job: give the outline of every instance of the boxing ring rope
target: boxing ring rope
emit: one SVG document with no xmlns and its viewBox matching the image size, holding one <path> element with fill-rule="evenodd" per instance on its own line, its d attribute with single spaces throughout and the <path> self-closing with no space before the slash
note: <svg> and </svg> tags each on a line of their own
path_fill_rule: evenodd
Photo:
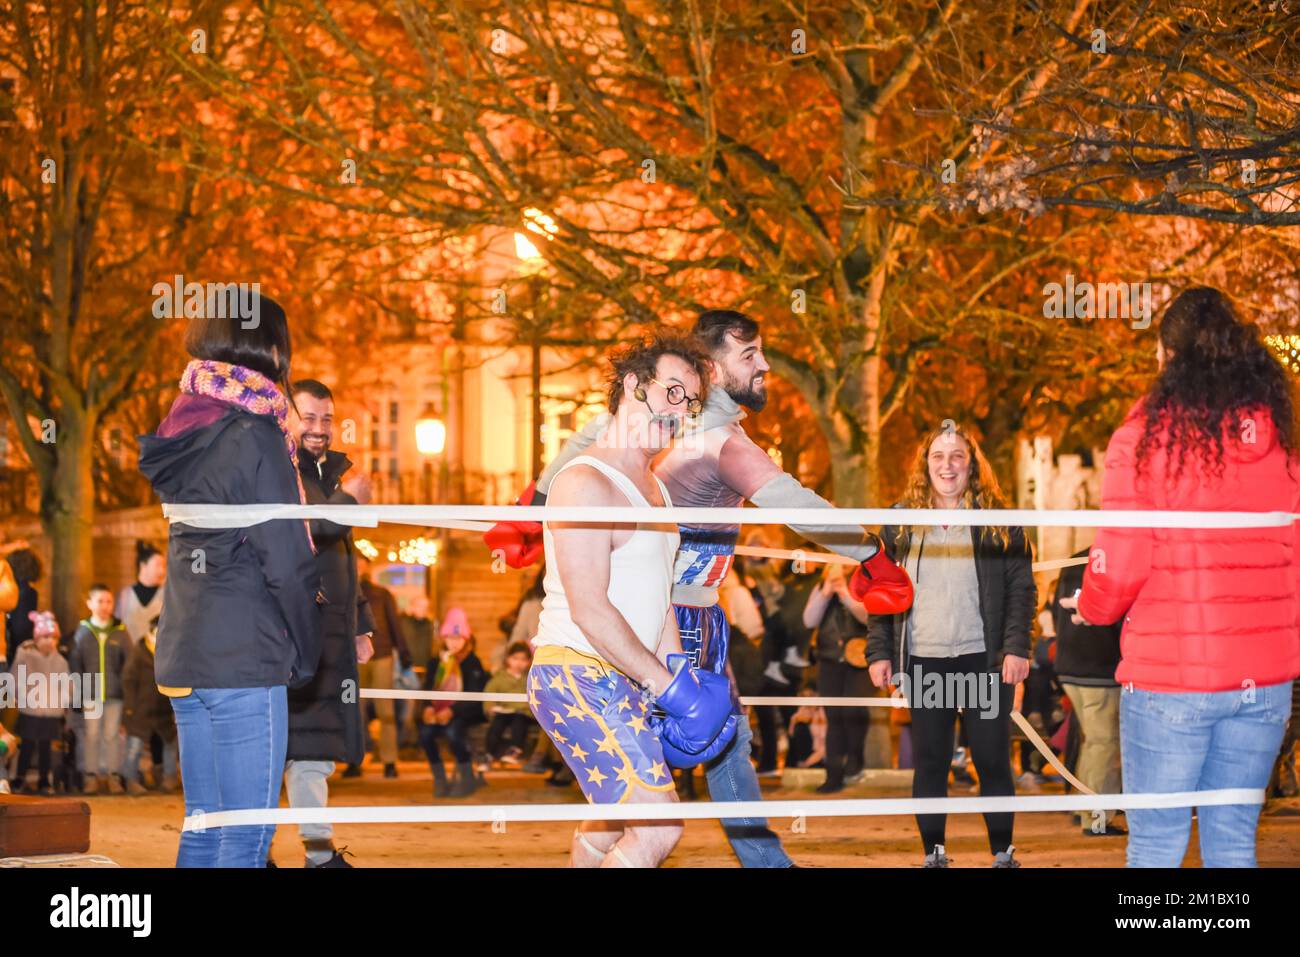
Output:
<svg viewBox="0 0 1300 957">
<path fill-rule="evenodd" d="M 1265 801 L 1264 789 L 1234 788 L 1216 790 L 1134 794 L 944 798 L 850 799 L 670 803 L 473 805 L 443 805 L 252 809 L 215 812 L 199 811 L 185 818 L 183 831 L 199 831 L 222 826 L 387 823 L 475 823 L 610 820 L 653 820 L 900 816 L 928 814 L 1100 811 L 1226 805 L 1262 805 Z"/>
<path fill-rule="evenodd" d="M 246 527 L 274 520 L 324 518 L 341 525 L 371 528 L 382 522 L 483 532 L 494 522 L 555 522 L 605 524 L 918 525 L 1198 529 L 1280 528 L 1293 524 L 1300 515 L 1284 512 L 988 509 L 777 508 L 597 507 L 449 505 L 224 505 L 165 503 L 162 508 L 168 521 L 196 528 Z M 1119 810 L 1265 803 L 1265 790 L 1244 788 L 1152 794 L 1094 794 L 1069 773 L 1018 711 L 1011 716 L 1030 741 L 1081 794 L 1053 796 L 776 801 L 600 805 L 594 804 L 285 808 L 196 813 L 185 818 L 185 832 L 223 826 L 334 823 L 500 823 L 511 821 L 656 820 L 787 817 L 888 816 L 892 815 Z M 744 697 L 744 705 L 907 707 L 903 698 Z M 527 701 L 527 695 L 363 689 L 361 697 L 420 700 Z M 735 554 L 809 562 L 857 564 L 853 559 L 825 552 L 737 546 Z M 1034 571 L 1084 564 L 1086 557 L 1034 563 Z"/>
<path fill-rule="evenodd" d="M 849 526 L 920 525 L 1220 529 L 1240 529 L 1290 526 L 1300 515 L 1284 512 L 1119 510 L 815 508 L 720 508 L 620 506 L 616 507 L 484 505 L 353 505 L 251 504 L 230 505 L 164 503 L 163 512 L 168 521 L 198 528 L 241 528 L 274 520 L 324 518 L 341 525 L 375 528 L 381 522 L 425 526 L 446 522 L 546 522 L 600 524 L 685 524 L 840 525 Z"/>
</svg>

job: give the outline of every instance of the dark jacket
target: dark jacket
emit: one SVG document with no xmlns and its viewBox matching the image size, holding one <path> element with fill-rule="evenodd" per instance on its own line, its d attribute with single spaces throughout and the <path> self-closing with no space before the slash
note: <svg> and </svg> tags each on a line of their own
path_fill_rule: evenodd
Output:
<svg viewBox="0 0 1300 957">
<path fill-rule="evenodd" d="M 487 683 L 488 676 L 475 652 L 470 651 L 460 663 L 462 686 L 461 690 L 465 692 L 482 692 Z M 485 716 L 481 701 L 457 701 L 452 703 L 452 719 L 467 724 L 483 723 Z M 425 677 L 422 686 L 425 691 L 435 690 L 435 681 L 439 663 L 439 658 L 430 658 L 427 664 Z"/>
<path fill-rule="evenodd" d="M 103 699 L 108 700 L 118 700 L 123 698 L 123 675 L 131 650 L 130 639 L 121 622 L 114 618 L 108 628 L 103 647 L 104 682 Z M 87 618 L 79 623 L 70 643 L 67 659 L 70 673 L 99 675 L 100 669 L 100 643 Z"/>
<path fill-rule="evenodd" d="M 1072 622 L 1073 610 L 1060 607 L 1060 598 L 1074 595 L 1076 591 L 1082 588 L 1086 565 L 1062 568 L 1051 606 L 1057 636 L 1055 670 L 1060 682 L 1088 686 L 1118 687 L 1115 675 L 1120 659 L 1120 628 L 1118 624 L 1101 626 L 1077 625 Z M 1086 557 L 1090 553 L 1085 549 L 1073 557 Z"/>
<path fill-rule="evenodd" d="M 174 714 L 169 698 L 159 692 L 155 680 L 154 653 L 150 651 L 145 639 L 136 642 L 123 674 L 123 723 L 128 735 L 148 741 L 155 732 L 166 742 L 174 741 L 177 736 Z"/>
<path fill-rule="evenodd" d="M 865 637 L 868 633 L 868 626 L 858 621 L 844 605 L 838 595 L 832 595 L 826 607 L 821 621 L 816 630 L 815 650 L 817 662 L 843 662 L 846 643 L 851 639 Z"/>
<path fill-rule="evenodd" d="M 4 661 L 13 663 L 18 647 L 26 641 L 34 638 L 34 624 L 28 616 L 30 612 L 39 610 L 39 599 L 37 591 L 31 583 L 17 579 L 18 601 L 14 608 L 6 614 L 7 623 L 5 635 Z"/>
<path fill-rule="evenodd" d="M 361 588 L 370 606 L 374 627 L 373 643 L 375 659 L 389 657 L 396 651 L 402 668 L 410 668 L 412 663 L 404 638 L 401 621 L 395 598 L 389 590 L 367 579 L 361 582 Z"/>
<path fill-rule="evenodd" d="M 738 694 L 742 696 L 755 696 L 761 694 L 765 683 L 764 674 L 763 642 L 761 638 L 750 638 L 738 629 L 731 632 L 728 645 L 728 659 Z"/>
<path fill-rule="evenodd" d="M 1032 555 L 1023 528 L 1009 527 L 1009 543 L 1004 547 L 983 526 L 972 526 L 980 610 L 989 670 L 998 670 L 1005 656 L 1009 654 L 1029 659 L 1031 651 L 1031 631 L 1036 609 L 1036 587 L 1032 572 Z M 896 672 L 905 671 L 907 666 L 901 658 L 911 652 L 908 646 L 901 655 L 899 645 L 910 611 L 894 616 L 872 616 L 867 649 L 868 662 L 893 660 Z M 881 532 L 889 557 L 904 562 L 910 548 L 910 537 L 904 535 L 900 542 L 897 527 L 887 525 Z M 914 584 L 918 590 L 925 587 L 926 561 L 922 552 L 918 579 Z"/>
<path fill-rule="evenodd" d="M 812 590 L 820 583 L 820 575 L 791 573 L 783 579 L 785 588 L 777 607 L 769 618 L 767 609 L 764 610 L 766 627 L 769 635 L 775 635 L 777 639 L 766 650 L 772 653 L 779 652 L 783 646 L 794 646 L 805 650 L 812 641 L 812 631 L 803 622 L 803 613 Z M 785 676 L 790 677 L 796 672 L 792 671 Z"/>
<path fill-rule="evenodd" d="M 299 686 L 312 678 L 320 656 L 321 615 L 316 600 L 320 575 L 301 520 L 277 520 L 240 528 L 201 528 L 175 523 L 170 526 L 163 608 L 157 638 L 155 667 L 159 684 L 173 687 L 228 688 Z M 156 434 L 140 436 L 140 468 L 165 503 L 222 504 L 299 504 L 298 482 L 281 432 L 273 416 L 252 414 L 237 406 L 206 397 L 180 395 Z"/>
<path fill-rule="evenodd" d="M 319 666 L 311 681 L 288 694 L 289 724 L 287 758 L 291 760 L 339 761 L 359 765 L 365 754 L 360 700 L 355 690 L 359 687 L 355 637 L 374 630 L 369 605 L 359 587 L 350 527 L 315 518 L 310 523 L 323 594 L 327 600 L 322 611 L 322 650 Z M 320 461 L 301 449 L 298 457 L 307 504 L 356 505 L 356 500 L 338 485 L 352 464 L 344 454 L 329 450 Z"/>
</svg>

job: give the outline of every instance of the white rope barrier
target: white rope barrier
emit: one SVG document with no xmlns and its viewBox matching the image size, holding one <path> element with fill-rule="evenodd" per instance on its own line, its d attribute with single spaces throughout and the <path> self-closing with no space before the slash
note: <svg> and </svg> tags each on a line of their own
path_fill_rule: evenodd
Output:
<svg viewBox="0 0 1300 957">
<path fill-rule="evenodd" d="M 609 820 L 654 820 L 898 816 L 946 814 L 1055 812 L 1221 806 L 1226 805 L 1262 805 L 1265 801 L 1264 789 L 1228 789 L 1142 794 L 1125 793 L 1092 795 L 879 799 L 598 804 L 444 805 L 250 809 L 213 812 L 197 811 L 185 818 L 183 831 L 201 832 L 209 828 L 243 825 L 477 823 Z"/>
<path fill-rule="evenodd" d="M 871 526 L 902 525 L 1240 529 L 1290 526 L 1300 515 L 1284 512 L 1113 510 L 813 508 L 743 508 L 523 506 L 505 505 L 356 505 L 247 504 L 233 505 L 165 503 L 162 508 L 167 521 L 200 528 L 240 528 L 275 520 L 320 518 L 355 527 L 377 527 L 379 522 L 418 525 L 455 521 L 519 522 L 523 521 L 601 524 L 722 524 Z"/>
<path fill-rule="evenodd" d="M 400 700 L 417 700 L 503 702 L 524 703 L 528 701 L 527 694 L 517 693 L 457 692 L 449 691 L 362 688 L 359 693 L 362 698 Z M 840 706 L 906 708 L 908 703 L 901 698 L 865 697 L 846 697 L 740 696 L 740 702 L 745 705 L 762 706 Z"/>
<path fill-rule="evenodd" d="M 1199 529 L 1235 529 L 1287 527 L 1300 516 L 1284 512 L 980 509 L 770 509 L 746 508 L 494 506 L 472 505 L 213 505 L 172 503 L 162 505 L 167 521 L 199 528 L 243 528 L 273 520 L 322 518 L 353 527 L 376 527 L 382 522 L 484 532 L 495 522 L 540 521 L 603 524 L 725 524 L 869 526 L 920 525 Z M 708 802 L 699 804 L 449 806 L 256 809 L 194 814 L 185 819 L 184 831 L 236 825 L 336 823 L 473 823 L 513 821 L 649 820 L 767 817 L 851 816 L 1140 809 L 1265 803 L 1263 789 L 1237 789 L 1159 794 L 1094 794 L 1067 770 L 1020 713 L 1012 711 L 1012 718 L 1049 763 L 1081 794 L 1061 796 L 805 801 Z M 755 706 L 908 707 L 904 697 L 847 697 L 743 696 L 741 703 Z M 362 688 L 361 698 L 526 702 L 527 695 Z M 853 559 L 827 552 L 736 546 L 736 555 L 827 563 L 857 564 Z M 1086 557 L 1035 562 L 1035 572 L 1086 564 Z"/>
</svg>

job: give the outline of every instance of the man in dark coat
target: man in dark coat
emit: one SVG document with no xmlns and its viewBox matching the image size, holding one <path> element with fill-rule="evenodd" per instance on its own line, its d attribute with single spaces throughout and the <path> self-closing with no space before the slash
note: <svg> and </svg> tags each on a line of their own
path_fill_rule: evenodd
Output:
<svg viewBox="0 0 1300 957">
<path fill-rule="evenodd" d="M 1085 564 L 1063 567 L 1050 607 L 1056 633 L 1055 671 L 1068 697 L 1083 737 L 1076 773 L 1082 782 L 1099 794 L 1119 793 L 1123 790 L 1120 744 L 1120 709 L 1121 687 L 1114 677 L 1121 658 L 1120 624 L 1096 626 L 1077 623 L 1073 620 L 1085 573 Z M 1078 813 L 1083 833 L 1090 836 L 1120 836 L 1128 832 L 1113 824 L 1116 814 L 1113 809 Z M 1088 558 L 1089 549 L 1075 553 L 1074 558 Z"/>
<path fill-rule="evenodd" d="M 309 521 L 323 592 L 328 602 L 323 613 L 322 655 L 313 681 L 289 692 L 289 726 L 285 785 L 291 807 L 325 807 L 328 799 L 327 779 L 335 772 L 335 762 L 359 763 L 364 755 L 362 716 L 359 696 L 358 663 L 369 659 L 374 625 L 366 598 L 359 588 L 351 528 L 323 519 Z M 307 504 L 355 504 L 369 502 L 369 486 L 363 475 L 342 482 L 352 462 L 342 453 L 330 450 L 334 411 L 331 391 L 317 380 L 300 380 L 293 387 L 299 466 Z M 351 867 L 333 845 L 331 824 L 301 825 L 308 867 Z"/>
</svg>

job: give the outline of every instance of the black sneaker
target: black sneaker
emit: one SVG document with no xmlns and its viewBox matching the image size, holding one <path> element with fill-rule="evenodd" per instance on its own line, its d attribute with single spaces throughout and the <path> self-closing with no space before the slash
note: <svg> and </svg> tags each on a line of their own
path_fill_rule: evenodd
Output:
<svg viewBox="0 0 1300 957">
<path fill-rule="evenodd" d="M 388 763 L 384 765 L 383 776 L 386 779 L 396 779 L 398 776 L 397 768 L 395 763 Z M 346 867 L 351 865 L 342 865 Z M 323 866 L 331 866 L 329 865 L 320 865 Z"/>
<path fill-rule="evenodd" d="M 349 764 L 341 774 L 341 778 L 358 778 L 363 776 L 362 767 L 358 764 Z"/>
<path fill-rule="evenodd" d="M 315 869 L 332 868 L 352 868 L 353 866 L 345 859 L 344 855 L 353 856 L 345 847 L 341 849 L 336 849 L 328 860 L 318 865 L 307 865 L 307 867 Z"/>
</svg>

